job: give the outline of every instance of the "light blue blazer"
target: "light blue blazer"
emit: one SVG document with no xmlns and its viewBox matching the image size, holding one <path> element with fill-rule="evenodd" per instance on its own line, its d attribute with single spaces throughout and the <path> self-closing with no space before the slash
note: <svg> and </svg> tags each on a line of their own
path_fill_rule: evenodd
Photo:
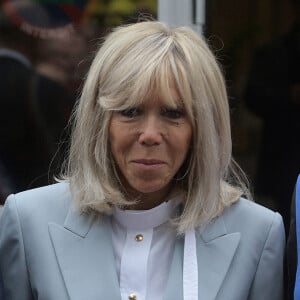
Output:
<svg viewBox="0 0 300 300">
<path fill-rule="evenodd" d="M 0 270 L 3 281 L 5 300 L 30 300 L 34 299 L 45 300 L 121 300 L 119 285 L 114 263 L 114 254 L 112 245 L 110 221 L 108 217 L 98 218 L 88 215 L 81 215 L 71 206 L 71 196 L 68 185 L 61 183 L 9 196 L 0 221 Z M 282 220 L 280 215 L 247 200 L 242 199 L 223 211 L 222 215 L 214 220 L 202 231 L 196 230 L 199 276 L 199 299 L 208 300 L 282 300 L 283 276 L 283 256 L 285 239 Z M 176 242 L 164 300 L 183 300 L 182 276 L 183 256 L 183 238 L 178 238 Z"/>
</svg>

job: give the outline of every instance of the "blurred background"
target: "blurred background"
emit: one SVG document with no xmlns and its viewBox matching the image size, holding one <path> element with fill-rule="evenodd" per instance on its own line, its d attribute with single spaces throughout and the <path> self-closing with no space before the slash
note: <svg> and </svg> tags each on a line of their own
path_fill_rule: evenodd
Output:
<svg viewBox="0 0 300 300">
<path fill-rule="evenodd" d="M 54 182 L 53 176 L 58 174 L 68 147 L 69 130 L 67 125 L 95 50 L 103 37 L 113 26 L 134 22 L 145 16 L 173 21 L 178 24 L 185 23 L 183 15 L 185 10 L 195 21 L 201 15 L 199 32 L 205 36 L 223 68 L 227 83 L 230 100 L 234 157 L 248 175 L 256 201 L 281 212 L 287 225 L 289 221 L 290 201 L 297 175 L 300 170 L 300 108 L 299 57 L 300 53 L 299 0 L 217 0 L 201 1 L 201 13 L 199 0 L 102 0 L 77 1 L 41 0 L 1 1 L 0 20 L 0 166 L 0 203 L 4 203 L 8 194 Z"/>
</svg>

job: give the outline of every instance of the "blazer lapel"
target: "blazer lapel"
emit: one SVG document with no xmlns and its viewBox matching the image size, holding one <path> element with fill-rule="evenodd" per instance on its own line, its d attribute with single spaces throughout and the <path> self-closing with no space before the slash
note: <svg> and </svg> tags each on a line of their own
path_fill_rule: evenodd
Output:
<svg viewBox="0 0 300 300">
<path fill-rule="evenodd" d="M 49 230 L 52 242 L 63 279 L 70 298 L 72 300 L 78 300 L 87 299 L 91 300 L 108 299 L 121 299 L 118 280 L 115 268 L 113 251 L 111 239 L 111 232 L 110 221 L 107 216 L 99 220 L 90 216 L 81 215 L 71 208 L 65 221 L 64 227 L 53 223 L 49 223 Z"/>
<path fill-rule="evenodd" d="M 202 231 L 196 232 L 197 238 L 198 274 L 199 283 L 198 287 L 199 295 L 199 300 L 215 300 L 225 278 L 235 253 L 240 240 L 240 233 L 238 232 L 228 234 L 222 217 L 223 216 L 217 218 L 212 222 Z M 182 238 L 176 242 L 173 259 L 170 271 L 168 286 L 167 285 L 165 300 L 183 300 L 183 280 L 182 276 L 183 266 L 183 249 L 184 239 Z"/>
<path fill-rule="evenodd" d="M 228 234 L 225 225 L 221 216 L 211 223 L 207 227 L 201 234 L 197 244 L 198 260 L 199 295 L 199 299 L 211 300 L 215 300 L 225 278 L 240 241 L 240 233 L 238 232 Z"/>
<path fill-rule="evenodd" d="M 176 240 L 175 247 L 173 257 L 170 269 L 168 281 L 167 286 L 165 293 L 164 300 L 182 300 L 183 298 L 183 247 L 184 243 L 183 238 L 179 238 Z"/>
</svg>

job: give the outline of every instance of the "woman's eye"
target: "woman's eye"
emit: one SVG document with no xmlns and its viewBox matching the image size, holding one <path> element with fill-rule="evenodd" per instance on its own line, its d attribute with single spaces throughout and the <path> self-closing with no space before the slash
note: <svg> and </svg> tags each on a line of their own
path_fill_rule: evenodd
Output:
<svg viewBox="0 0 300 300">
<path fill-rule="evenodd" d="M 140 113 L 140 109 L 136 108 L 130 108 L 128 109 L 127 109 L 120 111 L 120 114 L 125 117 L 129 118 L 133 118 L 139 115 Z"/>
<path fill-rule="evenodd" d="M 163 111 L 163 115 L 168 118 L 173 119 L 178 119 L 183 117 L 184 115 L 184 113 L 182 109 L 164 109 Z"/>
</svg>

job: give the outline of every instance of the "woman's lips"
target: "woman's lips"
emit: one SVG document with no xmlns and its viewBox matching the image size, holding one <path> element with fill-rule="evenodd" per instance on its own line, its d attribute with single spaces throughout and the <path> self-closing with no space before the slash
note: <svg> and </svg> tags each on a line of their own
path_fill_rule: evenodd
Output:
<svg viewBox="0 0 300 300">
<path fill-rule="evenodd" d="M 137 160 L 132 160 L 132 163 L 138 167 L 139 168 L 146 170 L 158 169 L 166 165 L 166 162 L 160 160 L 152 159 L 139 159 Z"/>
</svg>

